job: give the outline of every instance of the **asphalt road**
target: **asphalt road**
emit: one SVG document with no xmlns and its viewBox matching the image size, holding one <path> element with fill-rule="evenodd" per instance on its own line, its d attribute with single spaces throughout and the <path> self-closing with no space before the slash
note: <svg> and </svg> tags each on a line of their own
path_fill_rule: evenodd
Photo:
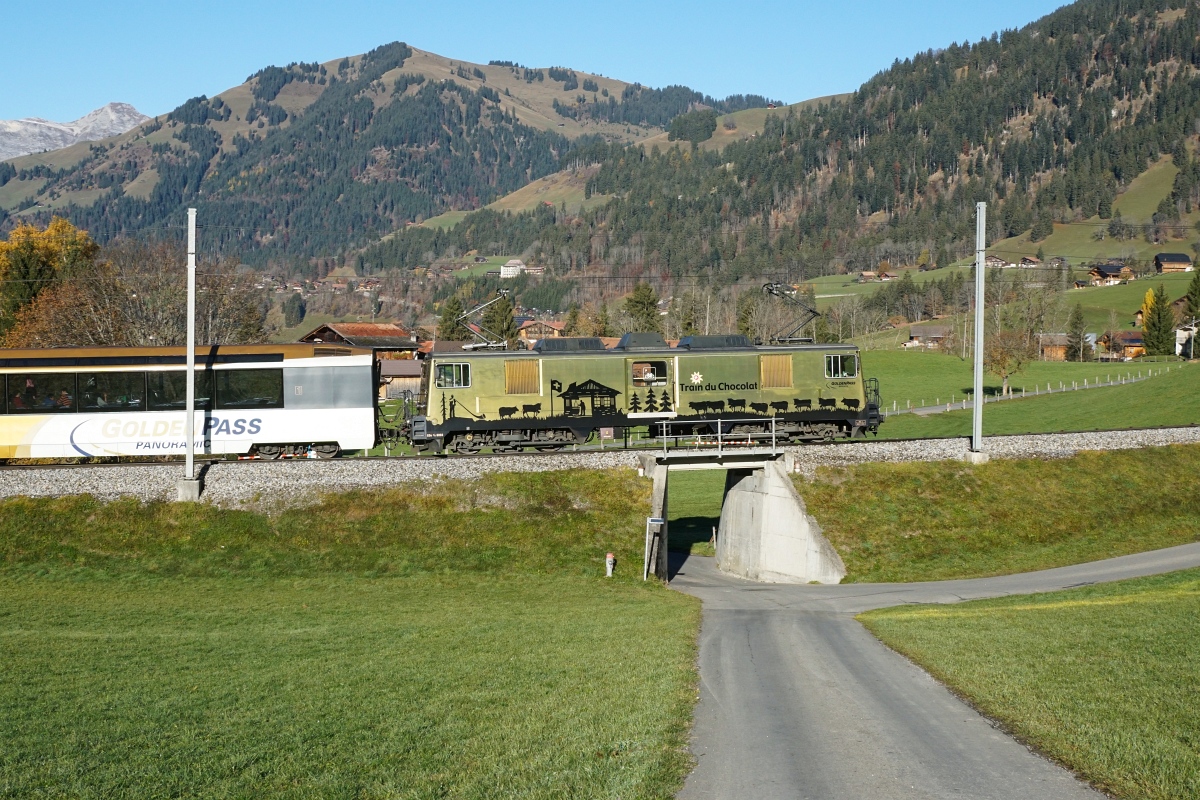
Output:
<svg viewBox="0 0 1200 800">
<path fill-rule="evenodd" d="M 691 557 L 678 566 L 671 585 L 704 601 L 700 656 L 701 690 L 691 745 L 698 762 L 679 797 L 684 800 L 750 798 L 754 800 L 838 799 L 977 798 L 984 800 L 1060 800 L 1104 797 L 1066 772 L 1005 735 L 916 666 L 879 643 L 852 616 L 867 609 L 911 603 L 951 603 L 969 599 L 1049 591 L 1200 566 L 1200 543 L 1076 566 L 996 578 L 925 583 L 812 586 L 757 584 L 718 573 L 711 558 Z"/>
</svg>

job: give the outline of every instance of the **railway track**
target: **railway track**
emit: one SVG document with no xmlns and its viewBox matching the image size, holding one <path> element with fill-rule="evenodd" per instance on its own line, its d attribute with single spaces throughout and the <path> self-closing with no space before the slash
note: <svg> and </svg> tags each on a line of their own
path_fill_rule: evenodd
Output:
<svg viewBox="0 0 1200 800">
<path fill-rule="evenodd" d="M 279 465 L 291 462 L 336 464 L 371 462 L 407 462 L 436 463 L 516 458 L 527 459 L 545 459 L 623 453 L 651 453 L 664 451 L 662 446 L 608 447 L 602 449 L 594 445 L 548 452 L 535 451 L 465 454 L 388 455 L 356 456 L 334 459 L 288 458 L 275 459 L 243 458 L 231 459 L 198 457 L 195 462 L 197 469 L 225 464 Z M 157 459 L 135 460 L 124 458 L 118 461 L 71 461 L 15 464 L 7 463 L 0 464 L 0 472 L 75 469 L 106 469 L 128 467 L 180 468 L 183 464 L 183 459 Z M 970 437 L 911 437 L 888 439 L 840 439 L 824 442 L 812 442 L 801 444 L 777 444 L 775 449 L 799 451 L 811 448 L 849 447 L 865 445 L 901 445 L 914 443 L 967 441 Z M 1200 423 L 1193 423 L 1189 426 L 1159 426 L 1071 431 L 986 435 L 985 440 L 996 442 L 1033 437 L 1064 437 L 1091 434 L 1123 434 L 1200 429 Z M 668 451 L 716 450 L 715 446 L 709 447 L 683 444 L 667 446 Z M 732 450 L 751 445 L 725 443 L 724 448 Z M 753 446 L 771 446 L 767 443 Z"/>
</svg>

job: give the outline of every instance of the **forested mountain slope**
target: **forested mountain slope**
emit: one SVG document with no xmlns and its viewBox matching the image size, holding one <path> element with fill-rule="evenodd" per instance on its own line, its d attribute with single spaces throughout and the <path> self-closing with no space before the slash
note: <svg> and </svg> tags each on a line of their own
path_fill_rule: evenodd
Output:
<svg viewBox="0 0 1200 800">
<path fill-rule="evenodd" d="M 545 207 L 516 218 L 480 211 L 449 231 L 410 229 L 364 255 L 368 263 L 414 266 L 429 252 L 484 250 L 524 251 L 562 274 L 585 264 L 664 277 L 711 270 L 718 281 L 787 270 L 794 276 L 873 268 L 882 260 L 912 265 L 924 251 L 942 265 L 972 250 L 975 202 L 987 200 L 992 241 L 1032 229 L 1034 240 L 1048 236 L 1054 222 L 1111 217 L 1114 197 L 1157 158 L 1170 153 L 1180 170 L 1172 191 L 1148 221 L 1162 239 L 1182 232 L 1170 227 L 1200 199 L 1200 166 L 1193 157 L 1200 109 L 1200 6 L 1193 0 L 1081 0 L 1020 29 L 898 61 L 846 99 L 769 118 L 761 135 L 714 151 L 689 146 L 645 149 L 595 143 L 574 154 L 576 162 L 598 165 L 587 191 L 616 196 L 605 206 L 570 215 Z"/>
<path fill-rule="evenodd" d="M 681 86 L 657 90 L 563 68 L 533 69 L 504 61 L 474 66 L 394 43 L 360 56 L 327 63 L 264 68 L 242 85 L 213 98 L 195 97 L 170 113 L 120 137 L 0 164 L 0 223 L 11 213 L 9 225 L 62 214 L 101 240 L 182 223 L 185 206 L 196 205 L 206 229 L 206 244 L 254 263 L 279 261 L 298 267 L 310 266 L 313 258 L 333 260 L 393 229 L 452 208 L 473 209 L 558 169 L 578 141 L 630 142 L 659 132 L 665 122 L 701 102 L 727 110 L 767 104 L 764 98 L 735 96 L 719 102 Z M 568 115 L 564 109 L 592 109 Z"/>
</svg>

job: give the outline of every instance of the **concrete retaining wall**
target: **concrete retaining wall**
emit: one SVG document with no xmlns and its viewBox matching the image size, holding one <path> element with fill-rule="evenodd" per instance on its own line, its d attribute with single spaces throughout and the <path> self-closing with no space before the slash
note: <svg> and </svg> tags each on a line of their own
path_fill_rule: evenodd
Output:
<svg viewBox="0 0 1200 800">
<path fill-rule="evenodd" d="M 722 571 L 756 581 L 779 583 L 839 583 L 847 573 L 841 558 L 823 535 L 819 525 L 806 511 L 806 507 L 781 462 L 772 462 L 762 469 L 728 471 L 716 548 L 717 564 Z"/>
</svg>

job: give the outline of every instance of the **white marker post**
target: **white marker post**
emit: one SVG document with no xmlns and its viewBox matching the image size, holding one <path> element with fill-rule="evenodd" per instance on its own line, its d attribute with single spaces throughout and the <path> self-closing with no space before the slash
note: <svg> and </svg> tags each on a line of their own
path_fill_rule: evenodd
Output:
<svg viewBox="0 0 1200 800">
<path fill-rule="evenodd" d="M 185 396 L 185 435 L 186 439 L 185 454 L 185 469 L 184 478 L 177 483 L 178 501 L 198 501 L 201 491 L 200 480 L 195 476 L 194 460 L 195 428 L 194 421 L 195 399 L 195 315 L 196 273 L 196 209 L 188 208 L 188 232 L 186 349 Z"/>
<path fill-rule="evenodd" d="M 976 251 L 975 267 L 976 271 L 975 296 L 975 327 L 973 428 L 971 448 L 967 459 L 973 463 L 985 463 L 989 458 L 983 451 L 982 419 L 984 402 L 983 389 L 984 357 L 985 292 L 986 226 L 986 203 L 980 201 L 977 206 Z"/>
</svg>

